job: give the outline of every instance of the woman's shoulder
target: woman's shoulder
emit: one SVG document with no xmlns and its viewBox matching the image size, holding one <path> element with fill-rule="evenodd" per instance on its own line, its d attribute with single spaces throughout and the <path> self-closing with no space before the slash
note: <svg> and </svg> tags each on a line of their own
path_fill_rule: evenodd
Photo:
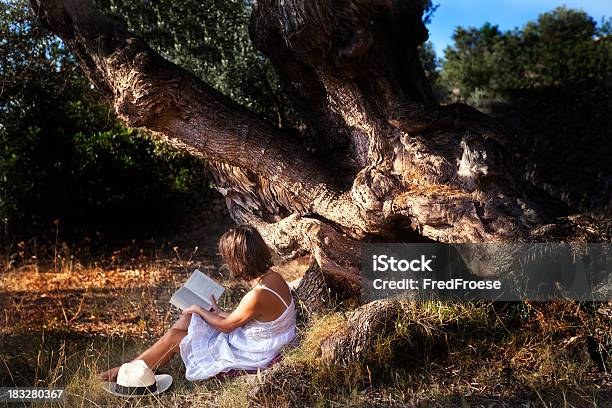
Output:
<svg viewBox="0 0 612 408">
<path fill-rule="evenodd" d="M 277 290 L 278 289 L 282 290 L 284 289 L 288 290 L 289 288 L 286 281 L 281 274 L 273 270 L 269 270 L 262 280 L 261 280 L 260 284 L 269 288 Z"/>
<path fill-rule="evenodd" d="M 265 295 L 270 295 L 270 291 L 274 292 L 275 294 L 279 296 L 285 301 L 289 302 L 291 299 L 291 292 L 289 287 L 284 279 L 281 275 L 276 272 L 273 272 L 260 282 L 258 286 L 262 289 L 261 291 L 262 293 L 269 292 Z"/>
</svg>

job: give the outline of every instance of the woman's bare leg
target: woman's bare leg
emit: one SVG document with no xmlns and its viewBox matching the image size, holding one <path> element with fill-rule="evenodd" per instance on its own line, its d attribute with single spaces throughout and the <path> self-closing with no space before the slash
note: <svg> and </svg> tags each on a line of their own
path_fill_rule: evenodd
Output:
<svg viewBox="0 0 612 408">
<path fill-rule="evenodd" d="M 179 345 L 182 339 L 187 335 L 187 331 L 182 330 L 175 328 L 171 328 L 152 346 L 134 359 L 137 360 L 144 360 L 149 367 L 154 371 L 160 367 L 168 363 L 171 359 L 179 350 Z"/>
<path fill-rule="evenodd" d="M 160 367 L 168 363 L 171 359 L 179 350 L 180 343 L 187 334 L 187 330 L 190 321 L 191 315 L 185 315 L 178 319 L 174 324 L 158 341 L 133 360 L 144 360 L 147 365 L 154 371 Z M 100 379 L 110 381 L 115 381 L 120 367 L 116 367 L 104 372 L 99 375 Z"/>
<path fill-rule="evenodd" d="M 191 321 L 191 314 L 184 314 L 173 324 L 172 328 L 175 328 L 180 330 L 187 331 L 189 325 Z"/>
</svg>

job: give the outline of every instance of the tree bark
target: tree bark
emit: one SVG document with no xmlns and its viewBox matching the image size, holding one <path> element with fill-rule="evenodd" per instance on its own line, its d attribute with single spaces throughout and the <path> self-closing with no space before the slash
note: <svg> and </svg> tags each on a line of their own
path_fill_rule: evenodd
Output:
<svg viewBox="0 0 612 408">
<path fill-rule="evenodd" d="M 460 105 L 442 108 L 436 105 L 418 58 L 417 48 L 428 36 L 421 20 L 422 11 L 417 2 L 387 1 L 314 1 L 292 0 L 284 2 L 266 0 L 258 2 L 252 13 L 251 36 L 255 45 L 269 56 L 283 82 L 286 91 L 307 116 L 322 157 L 330 157 L 342 165 L 354 201 L 371 225 L 377 225 L 379 233 L 392 220 L 402 217 L 415 229 L 433 240 L 448 242 L 475 242 L 526 239 L 530 228 L 547 216 L 524 196 L 522 180 L 517 179 L 503 151 L 503 135 L 494 123 L 483 115 Z"/>
</svg>

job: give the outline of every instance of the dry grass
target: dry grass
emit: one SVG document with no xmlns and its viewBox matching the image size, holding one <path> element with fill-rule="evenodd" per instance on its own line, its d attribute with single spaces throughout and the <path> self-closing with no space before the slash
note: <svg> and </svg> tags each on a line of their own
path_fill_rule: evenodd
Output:
<svg viewBox="0 0 612 408">
<path fill-rule="evenodd" d="M 184 371 L 178 358 L 173 360 L 170 366 L 162 370 L 173 375 L 174 382 L 170 391 L 158 396 L 129 400 L 118 399 L 102 390 L 101 385 L 95 374 L 101 370 L 109 353 L 132 356 L 146 344 L 138 341 L 127 344 L 100 343 L 95 340 L 88 345 L 84 343 L 67 346 L 67 342 L 60 347 L 71 351 L 51 356 L 49 348 L 44 351 L 50 355 L 45 361 L 36 361 L 37 367 L 44 376 L 39 381 L 39 386 L 59 387 L 65 389 L 65 398 L 60 402 L 47 402 L 36 405 L 43 407 L 175 407 L 247 407 L 246 394 L 248 384 L 244 377 L 222 383 L 215 380 L 197 384 L 191 383 L 184 379 Z"/>
<path fill-rule="evenodd" d="M 216 253 L 216 243 L 223 228 L 198 238 L 201 247 L 171 242 L 122 248 L 101 256 L 91 256 L 89 252 L 60 243 L 54 248 L 44 250 L 25 243 L 18 243 L 17 252 L 4 257 L 4 270 L 0 274 L 0 320 L 0 386 L 37 386 L 66 388 L 66 398 L 60 403 L 47 403 L 40 406 L 83 407 L 95 406 L 110 407 L 182 407 L 186 406 L 217 407 L 245 407 L 248 377 L 222 382 L 214 380 L 197 385 L 184 380 L 184 369 L 178 356 L 165 370 L 174 377 L 173 390 L 155 398 L 136 400 L 119 400 L 103 391 L 95 374 L 132 358 L 149 345 L 169 327 L 179 314 L 166 302 L 196 267 L 222 281 L 228 289 L 220 302 L 222 307 L 232 308 L 246 291 L 245 287 L 229 279 L 227 271 L 219 266 L 221 261 Z M 309 259 L 299 259 L 274 268 L 289 281 L 302 275 L 309 263 Z"/>
<path fill-rule="evenodd" d="M 300 329 L 301 345 L 287 353 L 282 364 L 297 371 L 287 384 L 287 406 L 369 406 L 422 404 L 426 406 L 607 406 L 603 399 L 611 396 L 612 378 L 609 372 L 599 370 L 593 358 L 593 343 L 607 350 L 612 349 L 612 331 L 609 317 L 599 314 L 588 306 L 570 302 L 554 304 L 458 304 L 429 302 L 404 304 L 393 329 L 380 336 L 364 357 L 363 364 L 348 368 L 324 366 L 320 358 L 320 345 L 326 338 L 347 328 L 347 315 L 341 311 L 318 316 L 306 327 Z M 184 380 L 184 370 L 178 357 L 165 370 L 175 378 L 172 390 L 158 397 L 138 400 L 119 400 L 106 394 L 94 376 L 97 372 L 131 358 L 164 332 L 176 315 L 166 300 L 196 266 L 225 281 L 230 288 L 221 302 L 230 307 L 242 296 L 244 288 L 229 281 L 225 272 L 218 269 L 219 261 L 216 254 L 192 247 L 165 243 L 163 249 L 117 251 L 105 257 L 87 259 L 62 255 L 62 262 L 41 262 L 40 256 L 21 263 L 5 262 L 7 268 L 0 276 L 0 301 L 2 308 L 0 335 L 0 385 L 34 385 L 66 388 L 66 399 L 55 407 L 243 407 L 247 405 L 247 392 L 259 378 L 253 375 L 222 382 L 216 380 L 193 384 Z M 300 260 L 277 269 L 289 280 L 298 277 L 308 265 L 308 260 Z M 215 248 L 216 234 L 211 234 L 200 243 L 200 248 Z M 301 383 L 308 395 L 288 391 Z"/>
</svg>

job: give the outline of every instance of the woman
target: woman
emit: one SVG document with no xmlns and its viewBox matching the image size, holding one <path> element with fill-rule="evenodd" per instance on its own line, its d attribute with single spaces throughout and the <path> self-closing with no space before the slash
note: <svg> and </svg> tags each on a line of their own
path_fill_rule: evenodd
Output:
<svg viewBox="0 0 612 408">
<path fill-rule="evenodd" d="M 296 335 L 295 305 L 289 288 L 283 278 L 271 269 L 271 255 L 260 234 L 251 226 L 240 226 L 226 232 L 220 239 L 219 250 L 233 277 L 244 280 L 251 286 L 251 290 L 244 296 L 235 310 L 229 313 L 220 309 L 212 298 L 213 309 L 209 311 L 195 305 L 185 309 L 180 319 L 151 347 L 134 360 L 144 360 L 153 371 L 164 365 L 179 351 L 186 367 L 186 378 L 191 381 L 202 380 L 230 370 L 253 370 L 266 367 Z M 101 379 L 112 381 L 116 379 L 119 366 L 100 374 Z"/>
</svg>

